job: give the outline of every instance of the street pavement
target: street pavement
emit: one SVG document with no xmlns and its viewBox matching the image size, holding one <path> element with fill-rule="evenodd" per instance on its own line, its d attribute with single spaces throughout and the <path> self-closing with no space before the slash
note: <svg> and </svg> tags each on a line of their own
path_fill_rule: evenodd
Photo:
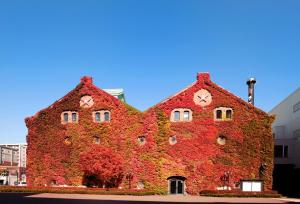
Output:
<svg viewBox="0 0 300 204">
<path fill-rule="evenodd" d="M 71 203 L 74 204 L 156 204 L 160 203 L 167 204 L 190 203 L 219 203 L 217 204 L 226 203 L 290 203 L 300 203 L 300 199 L 276 198 L 224 198 L 212 197 L 190 196 L 125 196 L 103 195 L 97 195 L 75 194 L 55 194 L 45 193 L 41 194 L 19 193 L 0 193 L 0 204 L 18 204 L 22 203 L 35 204 L 41 203 L 42 204 L 67 204 Z"/>
</svg>

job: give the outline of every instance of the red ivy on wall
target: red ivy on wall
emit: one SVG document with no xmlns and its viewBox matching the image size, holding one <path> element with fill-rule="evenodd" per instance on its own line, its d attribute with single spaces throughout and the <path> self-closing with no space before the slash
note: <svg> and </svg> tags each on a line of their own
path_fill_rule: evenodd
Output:
<svg viewBox="0 0 300 204">
<path fill-rule="evenodd" d="M 120 101 L 93 85 L 91 78 L 83 78 L 80 84 L 72 91 L 49 107 L 39 112 L 34 116 L 25 120 L 28 128 L 28 155 L 27 176 L 29 185 L 49 185 L 54 181 L 59 184 L 80 185 L 85 182 L 87 169 L 81 169 L 79 157 L 84 158 L 84 152 L 92 153 L 95 149 L 91 148 L 95 136 L 100 137 L 102 148 L 106 147 L 123 158 L 121 171 L 123 178 L 120 182 L 120 187 L 127 188 L 128 182 L 125 175 L 132 174 L 132 186 L 136 186 L 137 182 L 143 182 L 147 189 L 166 191 L 168 184 L 167 179 L 171 176 L 182 176 L 186 178 L 187 193 L 195 194 L 201 190 L 214 189 L 222 185 L 221 179 L 225 172 L 230 172 L 230 185 L 232 189 L 240 179 L 263 179 L 265 188 L 271 190 L 273 163 L 273 138 L 271 132 L 271 125 L 273 118 L 210 81 L 208 74 L 198 75 L 197 81 L 185 90 L 147 110 L 143 113 Z M 193 118 L 192 122 L 170 122 L 171 111 L 177 108 L 187 108 L 192 110 Z M 201 89 L 207 89 L 211 94 L 213 99 L 211 104 L 203 108 L 193 102 L 194 93 Z M 213 110 L 218 107 L 228 107 L 233 109 L 233 121 L 214 121 Z M 93 123 L 92 112 L 98 110 L 110 110 L 112 120 L 108 123 Z M 60 119 L 62 111 L 77 111 L 79 116 L 79 122 L 62 125 Z M 81 108 L 79 104 L 80 98 L 85 95 L 93 96 L 94 104 L 91 108 Z M 216 142 L 219 135 L 226 136 L 226 145 L 220 145 Z M 176 136 L 177 143 L 173 145 L 168 144 L 170 136 Z M 137 141 L 139 136 L 145 136 L 146 144 L 141 144 Z M 260 169 L 261 164 L 266 164 L 266 168 L 262 173 Z M 68 144 L 64 143 L 66 136 L 71 140 Z M 104 152 L 110 152 L 106 148 Z M 86 153 L 85 158 L 89 157 Z"/>
</svg>

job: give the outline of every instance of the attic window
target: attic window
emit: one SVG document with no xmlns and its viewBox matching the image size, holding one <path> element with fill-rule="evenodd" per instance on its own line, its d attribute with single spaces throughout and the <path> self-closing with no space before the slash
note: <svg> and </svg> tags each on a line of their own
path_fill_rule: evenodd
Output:
<svg viewBox="0 0 300 204">
<path fill-rule="evenodd" d="M 180 111 L 174 111 L 174 121 L 179 121 L 180 119 Z"/>
<path fill-rule="evenodd" d="M 78 123 L 78 113 L 74 111 L 64 111 L 61 115 L 61 122 L 62 124 L 73 123 Z"/>
<path fill-rule="evenodd" d="M 179 122 L 183 121 L 184 122 L 188 122 L 192 121 L 192 110 L 185 108 L 176 108 L 178 109 L 174 109 L 171 113 L 170 121 L 173 122 Z"/>
<path fill-rule="evenodd" d="M 144 145 L 146 143 L 146 139 L 145 136 L 139 136 L 138 138 L 138 142 L 140 145 Z"/>
<path fill-rule="evenodd" d="M 217 121 L 225 121 L 232 120 L 233 116 L 233 112 L 232 108 L 224 107 L 219 107 L 214 109 L 214 120 Z"/>
<path fill-rule="evenodd" d="M 63 115 L 63 121 L 67 123 L 68 121 L 68 115 L 69 115 L 66 111 Z"/>
<path fill-rule="evenodd" d="M 76 122 L 77 120 L 77 113 L 73 112 L 72 115 L 72 122 Z"/>
<path fill-rule="evenodd" d="M 228 110 L 226 110 L 226 119 L 231 119 L 232 117 L 232 110 L 230 109 Z"/>
<path fill-rule="evenodd" d="M 100 110 L 98 111 L 94 111 L 92 115 L 93 119 L 93 121 L 99 123 L 106 122 L 110 122 L 111 117 L 110 115 L 110 111 L 106 110 Z"/>
<path fill-rule="evenodd" d="M 108 112 L 104 112 L 104 121 L 107 121 L 105 122 L 110 121 L 110 113 Z"/>
<path fill-rule="evenodd" d="M 217 110 L 216 113 L 216 119 L 222 119 L 222 110 Z"/>
<path fill-rule="evenodd" d="M 95 115 L 95 121 L 100 122 L 100 112 L 96 112 Z"/>
</svg>

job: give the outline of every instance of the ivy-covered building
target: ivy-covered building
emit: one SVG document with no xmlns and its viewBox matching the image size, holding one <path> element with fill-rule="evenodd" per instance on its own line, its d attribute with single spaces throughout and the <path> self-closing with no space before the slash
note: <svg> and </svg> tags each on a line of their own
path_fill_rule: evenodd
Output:
<svg viewBox="0 0 300 204">
<path fill-rule="evenodd" d="M 117 179 L 110 180 L 109 186 L 123 188 L 142 188 L 163 191 L 175 194 L 196 194 L 203 190 L 228 189 L 241 188 L 241 182 L 244 190 L 257 189 L 257 182 L 262 183 L 265 190 L 270 190 L 272 186 L 273 154 L 273 137 L 271 131 L 272 117 L 212 82 L 208 73 L 198 73 L 196 81 L 183 90 L 150 108 L 143 112 L 139 111 L 97 87 L 93 84 L 92 77 L 83 77 L 77 87 L 50 106 L 25 120 L 28 130 L 27 184 L 32 186 L 45 185 L 67 185 L 74 186 L 103 184 L 100 179 L 83 171 L 80 160 L 81 156 L 97 145 L 108 148 L 123 158 L 121 171 Z"/>
</svg>

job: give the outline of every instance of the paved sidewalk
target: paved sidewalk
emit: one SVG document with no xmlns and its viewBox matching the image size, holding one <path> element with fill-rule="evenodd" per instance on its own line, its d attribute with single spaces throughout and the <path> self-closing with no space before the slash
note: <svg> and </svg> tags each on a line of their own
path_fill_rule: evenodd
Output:
<svg viewBox="0 0 300 204">
<path fill-rule="evenodd" d="M 300 204 L 300 199 L 273 198 L 236 198 L 216 197 L 212 197 L 190 196 L 175 196 L 171 195 L 165 196 L 137 196 L 115 195 L 98 195 L 76 194 L 62 194 L 46 193 L 39 194 L 28 196 L 32 198 L 52 198 L 63 199 L 67 199 L 98 200 L 102 200 L 125 201 L 140 201 L 163 202 L 171 202 L 194 203 L 278 203 L 299 202 Z"/>
</svg>

